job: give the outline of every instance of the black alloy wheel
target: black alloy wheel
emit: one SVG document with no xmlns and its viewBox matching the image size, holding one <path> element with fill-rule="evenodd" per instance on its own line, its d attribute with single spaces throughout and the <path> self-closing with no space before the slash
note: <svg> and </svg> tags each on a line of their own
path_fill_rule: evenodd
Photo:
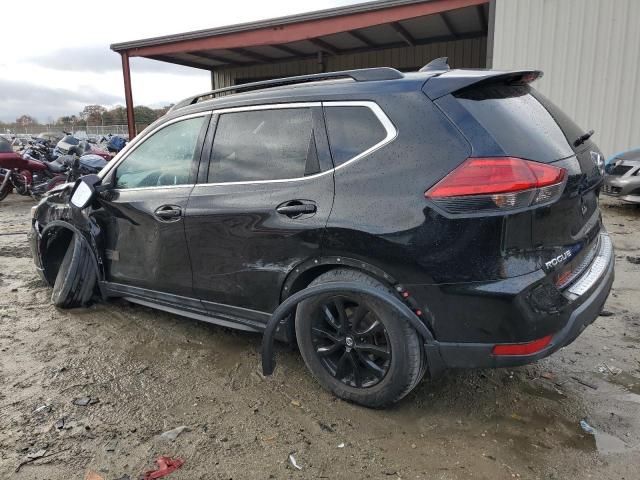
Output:
<svg viewBox="0 0 640 480">
<path fill-rule="evenodd" d="M 311 330 L 311 335 L 315 353 L 323 366 L 335 379 L 349 386 L 359 388 L 367 388 L 378 384 L 388 373 L 391 362 L 391 347 L 387 331 L 381 321 L 366 303 L 346 296 L 331 296 L 318 305 L 314 313 Z"/>
</svg>

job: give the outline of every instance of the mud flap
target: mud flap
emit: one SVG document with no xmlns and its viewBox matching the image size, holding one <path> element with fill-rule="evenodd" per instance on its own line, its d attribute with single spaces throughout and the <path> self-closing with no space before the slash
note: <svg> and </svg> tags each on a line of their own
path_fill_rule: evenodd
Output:
<svg viewBox="0 0 640 480">
<path fill-rule="evenodd" d="M 296 293 L 286 299 L 272 314 L 266 326 L 262 342 L 262 367 L 264 375 L 271 375 L 275 368 L 275 362 L 273 348 L 274 339 L 276 331 L 281 322 L 292 312 L 300 302 L 314 296 L 327 294 L 352 293 L 368 295 L 384 302 L 393 309 L 415 329 L 422 338 L 426 347 L 427 361 L 431 362 L 429 355 L 434 350 L 427 347 L 436 343 L 430 331 L 423 321 L 406 305 L 400 300 L 391 294 L 372 287 L 353 282 L 332 282 L 310 287 Z"/>
<path fill-rule="evenodd" d="M 62 308 L 69 308 L 78 307 L 87 304 L 91 298 L 93 293 L 96 281 L 96 275 L 92 253 L 84 242 L 80 239 L 79 235 L 74 233 L 58 271 L 53 288 L 51 299 L 53 304 Z"/>
</svg>

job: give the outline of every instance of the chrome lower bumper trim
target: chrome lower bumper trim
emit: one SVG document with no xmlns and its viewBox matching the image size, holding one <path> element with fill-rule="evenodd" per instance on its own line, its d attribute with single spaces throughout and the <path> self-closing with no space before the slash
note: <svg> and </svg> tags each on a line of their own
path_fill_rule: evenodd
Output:
<svg viewBox="0 0 640 480">
<path fill-rule="evenodd" d="M 600 244 L 598 252 L 592 262 L 579 279 L 566 290 L 570 295 L 580 296 L 587 292 L 595 285 L 605 272 L 611 260 L 613 253 L 613 248 L 611 240 L 608 234 L 602 233 L 600 236 Z"/>
</svg>

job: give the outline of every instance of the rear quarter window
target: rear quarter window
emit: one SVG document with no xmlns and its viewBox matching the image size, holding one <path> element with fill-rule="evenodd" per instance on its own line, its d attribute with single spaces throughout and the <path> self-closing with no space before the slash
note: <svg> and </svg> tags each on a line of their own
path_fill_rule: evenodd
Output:
<svg viewBox="0 0 640 480">
<path fill-rule="evenodd" d="M 362 106 L 325 106 L 324 111 L 326 125 L 333 162 L 336 167 L 367 151 L 385 139 L 387 133 L 380 121 L 370 108 Z"/>
</svg>

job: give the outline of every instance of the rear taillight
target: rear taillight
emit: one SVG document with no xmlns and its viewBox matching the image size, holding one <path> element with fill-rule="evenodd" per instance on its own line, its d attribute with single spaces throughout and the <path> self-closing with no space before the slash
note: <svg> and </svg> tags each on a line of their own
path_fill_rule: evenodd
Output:
<svg viewBox="0 0 640 480">
<path fill-rule="evenodd" d="M 496 213 L 512 211 L 536 205 L 548 204 L 558 199 L 562 193 L 566 177 L 566 170 L 554 166 L 512 157 L 491 157 L 487 158 L 469 158 L 424 194 L 430 200 L 450 214 Z"/>
</svg>

